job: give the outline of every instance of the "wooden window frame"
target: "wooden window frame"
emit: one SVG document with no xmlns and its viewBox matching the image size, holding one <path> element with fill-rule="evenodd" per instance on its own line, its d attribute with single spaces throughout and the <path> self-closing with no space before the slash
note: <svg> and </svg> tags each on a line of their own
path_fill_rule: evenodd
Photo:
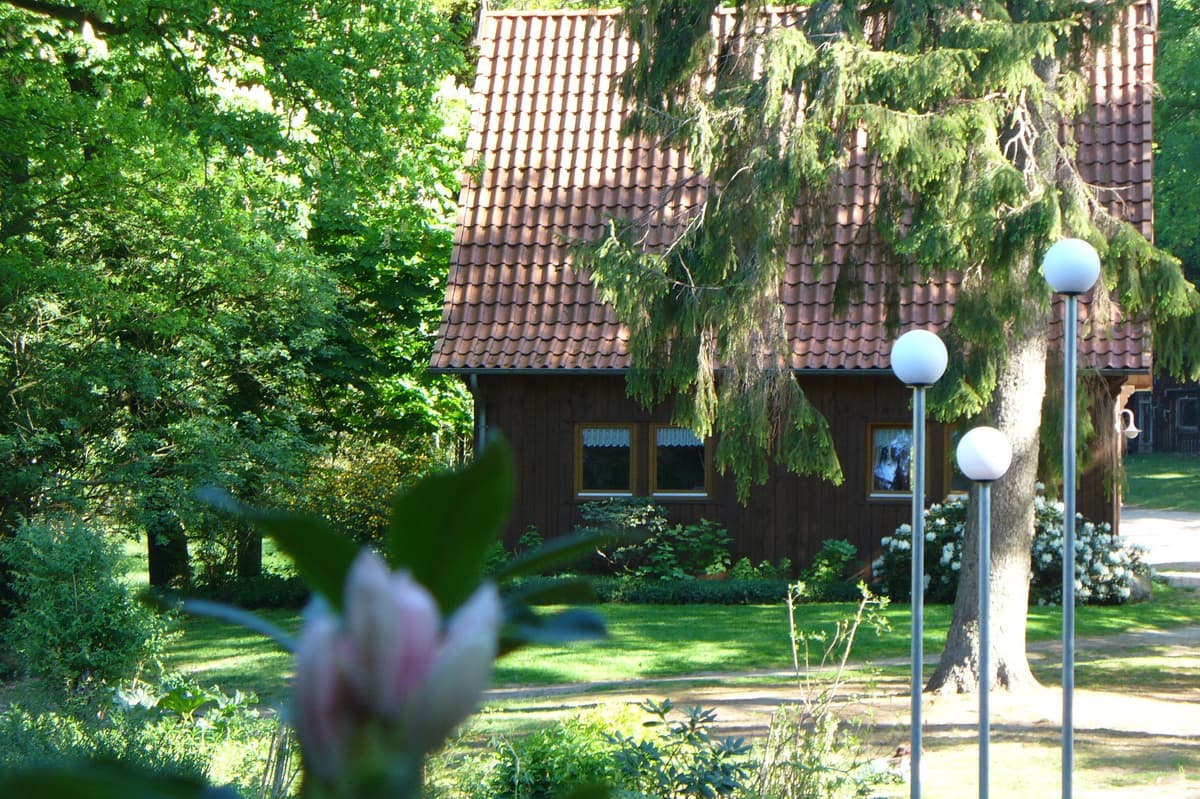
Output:
<svg viewBox="0 0 1200 799">
<path fill-rule="evenodd" d="M 665 499 L 698 499 L 711 497 L 713 484 L 712 453 L 711 439 L 707 438 L 701 441 L 704 451 L 704 488 L 700 491 L 681 491 L 675 490 L 659 491 L 658 486 L 658 458 L 657 431 L 661 429 L 686 429 L 677 425 L 666 423 L 651 423 L 649 430 L 649 482 L 650 496 Z"/>
<path fill-rule="evenodd" d="M 639 454 L 638 447 L 638 426 L 634 423 L 612 422 L 576 422 L 574 434 L 574 497 L 584 499 L 600 499 L 614 497 L 632 497 L 637 495 Z M 583 433 L 584 429 L 626 429 L 630 436 L 630 474 L 628 491 L 609 491 L 587 490 L 583 487 Z"/>
<path fill-rule="evenodd" d="M 954 489 L 953 481 L 957 466 L 956 450 L 957 444 L 954 440 L 954 435 L 959 432 L 959 425 L 951 423 L 944 426 L 944 465 L 943 496 L 948 499 L 965 499 L 970 491 L 963 489 Z"/>
<path fill-rule="evenodd" d="M 1181 420 L 1183 416 L 1182 409 L 1182 405 L 1186 402 L 1192 403 L 1196 405 L 1196 415 L 1200 418 L 1200 397 L 1190 396 L 1178 396 L 1176 400 L 1176 416 L 1175 421 L 1177 430 L 1181 432 L 1195 432 L 1200 431 L 1200 424 L 1184 425 Z"/>
<path fill-rule="evenodd" d="M 876 431 L 887 430 L 911 431 L 911 424 L 895 422 L 869 422 L 867 426 L 867 430 L 865 446 L 865 483 L 867 499 L 871 501 L 911 501 L 912 495 L 911 489 L 900 491 L 878 489 L 874 487 L 875 452 L 876 446 L 875 439 Z M 910 482 L 911 480 L 911 466 L 910 468 Z"/>
</svg>

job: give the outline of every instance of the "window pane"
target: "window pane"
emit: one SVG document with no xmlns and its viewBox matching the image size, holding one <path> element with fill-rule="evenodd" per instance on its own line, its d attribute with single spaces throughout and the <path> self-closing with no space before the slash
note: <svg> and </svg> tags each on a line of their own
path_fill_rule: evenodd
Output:
<svg viewBox="0 0 1200 799">
<path fill-rule="evenodd" d="M 1178 400 L 1177 427 L 1184 429 L 1195 429 L 1200 427 L 1200 400 L 1193 397 L 1183 397 Z"/>
<path fill-rule="evenodd" d="M 910 467 L 912 440 L 911 432 L 906 429 L 876 427 L 873 431 L 872 468 L 871 491 L 882 492 L 910 492 Z"/>
<path fill-rule="evenodd" d="M 703 443 L 692 431 L 681 428 L 657 428 L 656 433 L 656 492 L 694 492 L 703 493 L 706 489 L 706 474 L 705 451 Z"/>
<path fill-rule="evenodd" d="M 629 428 L 583 428 L 582 433 L 582 477 L 581 490 L 587 492 L 630 492 L 632 487 L 631 472 L 631 437 Z"/>
</svg>

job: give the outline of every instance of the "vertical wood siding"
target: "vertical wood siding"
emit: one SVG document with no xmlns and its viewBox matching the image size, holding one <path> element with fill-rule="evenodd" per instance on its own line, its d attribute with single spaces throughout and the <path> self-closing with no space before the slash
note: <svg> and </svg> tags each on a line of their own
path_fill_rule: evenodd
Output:
<svg viewBox="0 0 1200 799">
<path fill-rule="evenodd" d="M 789 557 L 796 567 L 807 566 L 826 539 L 845 539 L 854 544 L 864 565 L 879 554 L 879 540 L 910 518 L 910 500 L 868 498 L 868 424 L 873 423 L 911 424 L 910 393 L 889 375 L 799 378 L 809 398 L 829 419 L 845 478 L 840 486 L 776 469 L 767 484 L 753 488 L 746 506 L 738 503 L 733 479 L 714 474 L 712 495 L 707 498 L 658 498 L 674 523 L 689 523 L 704 518 L 720 522 L 731 532 L 733 558 L 748 557 L 755 562 Z M 516 461 L 517 495 L 505 542 L 511 546 L 530 524 L 548 538 L 570 531 L 580 521 L 579 510 L 584 501 L 574 496 L 574 430 L 579 423 L 636 422 L 638 460 L 635 491 L 640 497 L 649 494 L 650 424 L 670 422 L 667 406 L 646 410 L 625 396 L 623 376 L 600 375 L 513 375 L 478 375 L 477 404 L 483 408 L 488 428 L 502 432 L 512 445 Z M 927 500 L 941 500 L 947 481 L 948 440 L 944 426 L 931 423 L 928 433 Z M 1113 521 L 1115 503 L 1095 470 L 1081 479 L 1078 507 L 1089 519 Z"/>
</svg>

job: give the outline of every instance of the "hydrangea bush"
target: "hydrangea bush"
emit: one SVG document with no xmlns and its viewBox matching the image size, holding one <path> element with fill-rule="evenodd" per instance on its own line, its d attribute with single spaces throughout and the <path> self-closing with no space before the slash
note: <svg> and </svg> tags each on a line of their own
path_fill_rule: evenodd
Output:
<svg viewBox="0 0 1200 799">
<path fill-rule="evenodd" d="M 1144 548 L 1128 543 L 1106 523 L 1096 524 L 1077 514 L 1076 533 L 1076 599 L 1078 604 L 1120 604 L 1131 599 L 1136 576 L 1150 571 L 1143 560 Z M 968 510 L 966 498 L 953 498 L 931 505 L 925 512 L 925 581 L 927 602 L 946 603 L 954 601 L 962 561 L 963 541 Z M 1049 500 L 1039 493 L 1035 500 L 1035 529 L 1032 553 L 1031 600 L 1041 604 L 1059 604 L 1062 593 L 1063 524 L 1063 503 Z M 883 554 L 873 562 L 873 574 L 881 592 L 901 602 L 911 599 L 911 568 L 912 526 L 906 523 L 899 526 L 893 534 L 882 539 Z"/>
</svg>

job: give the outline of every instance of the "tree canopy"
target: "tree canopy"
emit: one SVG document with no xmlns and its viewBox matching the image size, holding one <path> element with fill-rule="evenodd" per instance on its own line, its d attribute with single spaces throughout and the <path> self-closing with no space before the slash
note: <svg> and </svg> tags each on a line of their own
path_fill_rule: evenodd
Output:
<svg viewBox="0 0 1200 799">
<path fill-rule="evenodd" d="M 335 2 L 121 3 L 0 2 L 0 128 L 0 389 L 0 488 L 5 523 L 63 505 L 126 513 L 131 522 L 152 527 L 182 507 L 195 484 L 212 481 L 254 498 L 295 501 L 304 470 L 342 434 L 398 440 L 408 435 L 458 434 L 470 415 L 460 386 L 424 375 L 449 250 L 461 137 L 448 89 L 467 70 L 461 32 L 447 9 L 416 0 L 350 5 Z"/>
<path fill-rule="evenodd" d="M 1192 282 L 1200 280 L 1200 198 L 1200 76 L 1195 68 L 1200 62 L 1200 5 L 1192 0 L 1164 0 L 1160 8 L 1159 41 L 1157 65 L 1157 81 L 1161 92 L 1155 106 L 1155 124 L 1157 151 L 1155 167 L 1156 217 L 1155 231 L 1158 244 L 1180 257 Z"/>
<path fill-rule="evenodd" d="M 855 170 L 867 170 L 877 191 L 860 210 L 856 234 L 839 263 L 837 299 L 843 308 L 861 284 L 858 266 L 868 245 L 882 253 L 894 323 L 898 323 L 899 287 L 951 271 L 962 276 L 947 344 L 956 357 L 931 398 L 943 419 L 984 417 L 1007 433 L 1015 450 L 1013 469 L 997 488 L 993 586 L 1006 639 L 993 663 L 999 684 L 1032 683 L 1022 646 L 1042 398 L 1044 394 L 1051 292 L 1039 272 L 1041 254 L 1058 238 L 1075 235 L 1097 246 L 1104 265 L 1098 301 L 1116 300 L 1126 315 L 1152 326 L 1158 363 L 1176 373 L 1198 368 L 1186 355 L 1200 335 L 1200 299 L 1174 259 L 1113 213 L 1077 168 L 1071 121 L 1086 107 L 1088 54 L 1107 44 L 1128 3 L 1014 1 L 965 5 L 926 2 L 858 3 L 820 2 L 783 12 L 752 0 L 738 4 L 724 26 L 713 26 L 718 0 L 656 0 L 624 4 L 622 23 L 639 50 L 622 87 L 633 108 L 629 127 L 684 149 L 707 183 L 707 196 L 665 248 L 648 247 L 644 220 L 616 220 L 607 239 L 584 249 L 584 260 L 630 332 L 630 390 L 646 401 L 677 395 L 677 419 L 701 433 L 724 432 L 717 458 L 737 479 L 743 496 L 774 459 L 795 471 L 835 478 L 838 472 L 823 419 L 808 406 L 789 370 L 778 294 L 790 244 L 824 252 L 830 219 Z M 934 683 L 969 688 L 975 680 L 968 642 L 977 624 L 972 570 L 964 569 L 952 635 Z"/>
</svg>

